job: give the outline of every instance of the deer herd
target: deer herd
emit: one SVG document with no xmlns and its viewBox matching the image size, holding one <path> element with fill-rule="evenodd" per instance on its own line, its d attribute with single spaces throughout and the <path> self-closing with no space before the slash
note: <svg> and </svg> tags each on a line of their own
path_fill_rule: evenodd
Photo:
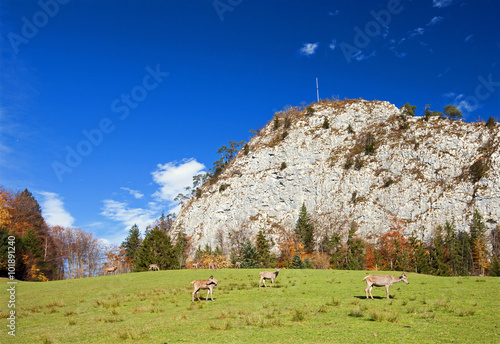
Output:
<svg viewBox="0 0 500 344">
<path fill-rule="evenodd" d="M 369 294 L 372 300 L 373 298 L 371 291 L 373 287 L 386 287 L 386 296 L 389 300 L 389 287 L 394 284 L 399 282 L 403 282 L 408 285 L 409 283 L 404 271 L 401 276 L 397 277 L 390 275 L 368 275 L 363 279 L 367 284 L 365 291 L 366 298 L 369 299 Z M 208 301 L 209 294 L 213 302 L 213 290 L 218 286 L 218 281 L 211 275 L 207 280 L 195 280 L 189 283 L 194 287 L 192 294 L 192 302 L 194 302 L 195 294 L 199 302 L 200 299 L 197 292 L 200 290 L 207 290 L 207 295 L 206 300 Z M 278 267 L 276 270 L 271 272 L 267 271 L 260 272 L 259 289 L 263 283 L 264 287 L 267 287 L 265 280 L 271 280 L 271 287 L 274 286 L 274 281 L 278 275 L 280 270 Z M 117 269 L 116 265 L 104 269 L 106 274 L 114 274 Z M 149 267 L 149 271 L 161 271 L 157 264 L 151 264 Z M 208 268 L 216 271 L 218 267 L 215 263 L 209 263 Z M 202 268 L 202 266 L 195 263 L 190 267 L 195 269 Z M 236 269 L 240 269 L 242 262 L 236 262 L 234 266 Z"/>
</svg>

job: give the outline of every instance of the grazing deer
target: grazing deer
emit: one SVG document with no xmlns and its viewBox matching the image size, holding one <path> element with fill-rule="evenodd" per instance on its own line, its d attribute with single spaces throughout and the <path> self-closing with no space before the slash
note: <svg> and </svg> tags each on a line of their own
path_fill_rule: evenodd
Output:
<svg viewBox="0 0 500 344">
<path fill-rule="evenodd" d="M 117 266 L 111 266 L 113 267 L 109 267 L 105 269 L 105 273 L 107 274 L 112 273 L 114 274 L 117 269 Z"/>
<path fill-rule="evenodd" d="M 149 267 L 148 271 L 154 270 L 155 271 L 160 271 L 160 268 L 156 265 L 158 264 L 150 264 Z"/>
<path fill-rule="evenodd" d="M 404 271 L 399 278 L 389 275 L 371 275 L 367 276 L 362 280 L 365 280 L 367 284 L 365 291 L 366 297 L 368 300 L 368 291 L 372 299 L 374 299 L 372 295 L 371 290 L 373 286 L 380 287 L 385 286 L 386 289 L 387 299 L 389 299 L 389 287 L 394 284 L 402 281 L 408 285 L 409 283 Z"/>
<path fill-rule="evenodd" d="M 242 268 L 241 267 L 242 262 L 240 261 L 238 262 L 236 262 L 234 268 L 238 269 Z"/>
<path fill-rule="evenodd" d="M 208 301 L 208 296 L 210 293 L 212 302 L 213 300 L 213 289 L 217 287 L 218 281 L 211 276 L 208 280 L 196 280 L 189 283 L 194 286 L 194 290 L 192 293 L 192 302 L 194 302 L 194 296 L 195 294 L 199 302 L 200 299 L 198 295 L 198 291 L 201 289 L 208 289 L 207 294 L 206 300 Z"/>
<path fill-rule="evenodd" d="M 198 263 L 194 263 L 191 265 L 191 269 L 198 269 Z"/>
<path fill-rule="evenodd" d="M 274 284 L 274 279 L 277 277 L 280 270 L 280 269 L 277 268 L 275 272 L 270 272 L 264 271 L 266 272 L 260 272 L 259 276 L 260 274 L 259 289 L 261 286 L 261 282 L 263 282 L 264 286 L 267 287 L 265 283 L 266 278 L 267 279 L 270 279 L 272 283 L 272 287 Z"/>
<path fill-rule="evenodd" d="M 209 263 L 209 270 L 214 269 L 216 271 L 218 267 L 217 268 L 217 264 L 213 263 Z"/>
</svg>

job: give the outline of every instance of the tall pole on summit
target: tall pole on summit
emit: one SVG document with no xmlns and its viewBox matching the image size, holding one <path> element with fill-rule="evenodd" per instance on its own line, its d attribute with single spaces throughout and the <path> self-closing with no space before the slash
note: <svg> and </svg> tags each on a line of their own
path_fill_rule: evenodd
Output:
<svg viewBox="0 0 500 344">
<path fill-rule="evenodd" d="M 317 101 L 319 104 L 319 91 L 318 82 L 318 78 L 316 78 L 316 83 L 317 97 Z"/>
</svg>

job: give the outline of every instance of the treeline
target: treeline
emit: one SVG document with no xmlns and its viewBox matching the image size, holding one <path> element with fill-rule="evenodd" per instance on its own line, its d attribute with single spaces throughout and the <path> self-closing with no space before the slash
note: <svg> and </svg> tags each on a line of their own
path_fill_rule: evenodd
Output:
<svg viewBox="0 0 500 344">
<path fill-rule="evenodd" d="M 65 228 L 58 226 L 48 226 L 43 218 L 41 209 L 37 201 L 27 189 L 21 192 L 14 192 L 0 188 L 0 277 L 7 277 L 9 265 L 8 253 L 14 254 L 15 260 L 15 278 L 20 280 L 35 281 L 42 281 L 89 277 L 101 275 L 106 258 L 108 247 L 100 240 L 89 233 L 77 228 Z M 15 252 L 8 251 L 10 238 L 14 238 Z"/>
<path fill-rule="evenodd" d="M 303 204 L 294 231 L 279 231 L 277 243 L 280 254 L 274 258 L 274 264 L 290 268 L 306 268 L 358 270 L 397 270 L 444 276 L 452 276 L 483 275 L 500 276 L 500 224 L 488 234 L 486 225 L 480 213 L 475 211 L 468 230 L 458 230 L 452 221 L 448 221 L 442 226 L 436 227 L 428 239 L 413 233 L 409 236 L 404 234 L 406 230 L 404 221 L 395 218 L 391 222 L 390 228 L 376 238 L 372 238 L 369 242 L 357 234 L 358 226 L 354 221 L 338 221 L 332 224 L 316 219 L 312 219 Z M 259 261 L 258 266 L 263 266 L 262 257 L 269 263 L 269 251 L 262 255 L 262 250 L 257 250 L 257 255 L 247 254 L 253 250 L 245 247 L 237 258 L 241 260 Z M 257 237 L 256 247 L 262 247 L 262 230 Z"/>
</svg>

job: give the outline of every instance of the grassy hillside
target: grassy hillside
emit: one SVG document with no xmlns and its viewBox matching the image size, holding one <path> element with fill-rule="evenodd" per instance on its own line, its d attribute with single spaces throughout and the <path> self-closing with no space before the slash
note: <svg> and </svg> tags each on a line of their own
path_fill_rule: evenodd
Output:
<svg viewBox="0 0 500 344">
<path fill-rule="evenodd" d="M 219 281 L 219 286 L 214 292 L 214 302 L 204 300 L 206 292 L 200 291 L 201 302 L 191 302 L 191 280 L 208 278 L 212 272 L 205 270 L 161 271 L 42 283 L 18 282 L 16 295 L 17 325 L 15 342 L 6 333 L 6 327 L 2 326 L 0 342 L 33 343 L 200 343 L 204 342 L 231 343 L 273 342 L 277 343 L 392 342 L 445 343 L 449 342 L 492 343 L 500 341 L 500 279 L 489 277 L 461 277 L 447 278 L 412 274 L 408 274 L 409 286 L 399 282 L 391 287 L 391 300 L 385 300 L 385 288 L 373 288 L 374 300 L 366 300 L 364 294 L 365 282 L 361 280 L 369 273 L 364 271 L 281 270 L 274 288 L 258 288 L 258 270 L 241 270 L 225 269 L 212 273 Z M 1 319 L 7 319 L 7 288 L 2 288 Z M 7 279 L 1 283 L 6 286 Z"/>
</svg>

